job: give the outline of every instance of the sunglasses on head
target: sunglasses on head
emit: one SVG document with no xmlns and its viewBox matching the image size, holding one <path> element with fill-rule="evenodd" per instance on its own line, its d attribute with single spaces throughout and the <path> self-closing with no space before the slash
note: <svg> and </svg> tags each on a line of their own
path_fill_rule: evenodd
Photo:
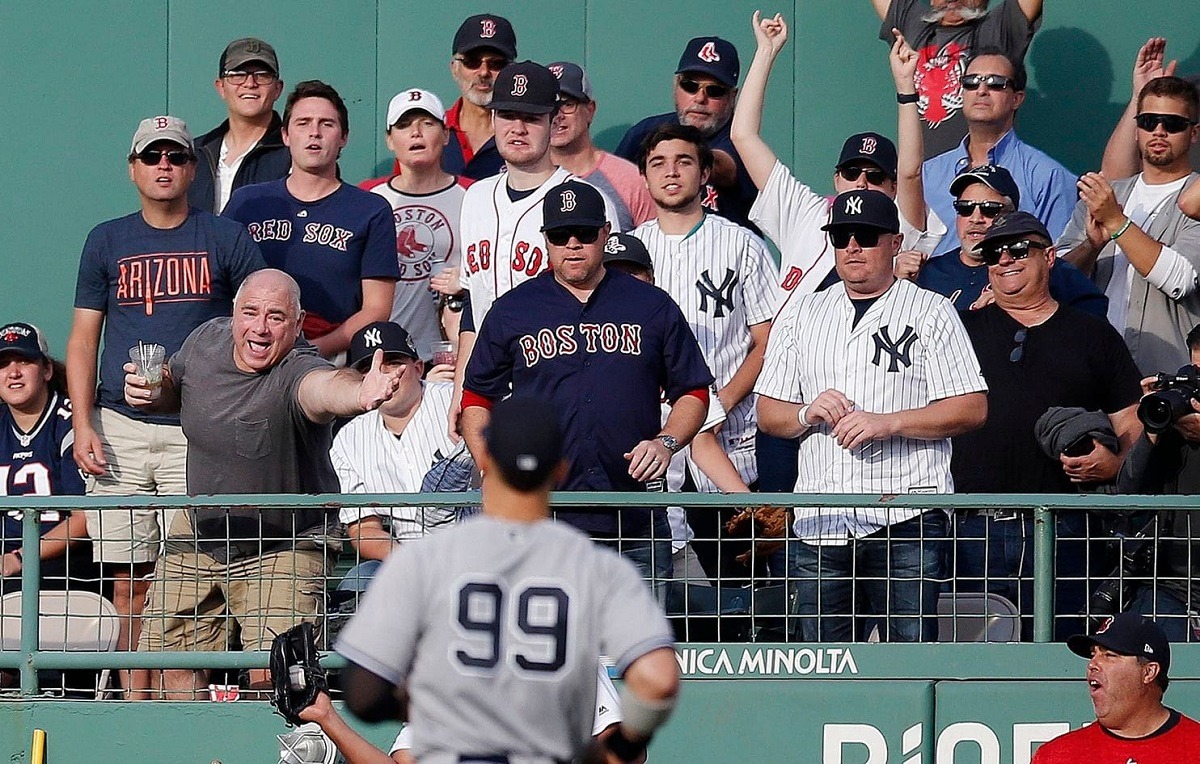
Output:
<svg viewBox="0 0 1200 764">
<path fill-rule="evenodd" d="M 482 66 L 486 66 L 490 72 L 498 72 L 507 66 L 510 62 L 506 59 L 482 55 L 474 52 L 469 52 L 455 57 L 455 60 L 461 63 L 466 69 L 473 70 L 477 70 Z"/>
<path fill-rule="evenodd" d="M 953 205 L 956 212 L 960 217 L 970 217 L 977 208 L 986 219 L 993 219 L 1007 208 L 1006 204 L 1002 202 L 990 201 L 955 201 Z"/>
<path fill-rule="evenodd" d="M 838 174 L 844 179 L 849 182 L 854 182 L 858 180 L 861 175 L 865 174 L 867 182 L 872 185 L 881 185 L 889 176 L 881 169 L 856 166 L 846 166 L 838 169 Z"/>
<path fill-rule="evenodd" d="M 829 230 L 829 237 L 835 249 L 843 249 L 849 246 L 849 242 L 852 236 L 861 248 L 871 248 L 877 246 L 880 236 L 886 232 L 879 228 L 867 227 L 858 228 L 848 227 L 837 227 Z"/>
<path fill-rule="evenodd" d="M 961 84 L 964 90 L 973 91 L 979 89 L 981 85 L 986 86 L 990 90 L 1003 90 L 1011 88 L 1015 90 L 1013 79 L 1005 76 L 994 74 L 969 74 L 961 77 Z"/>
<path fill-rule="evenodd" d="M 719 84 L 702 84 L 695 80 L 684 78 L 679 80 L 679 87 L 687 93 L 693 95 L 700 91 L 703 87 L 706 97 L 713 99 L 723 98 L 732 90 L 727 86 Z"/>
<path fill-rule="evenodd" d="M 176 166 L 183 166 L 189 163 L 193 157 L 188 151 L 180 149 L 172 150 L 150 149 L 146 149 L 136 155 L 141 163 L 148 166 L 156 166 L 161 162 L 161 158 L 165 155 L 170 164 Z"/>
<path fill-rule="evenodd" d="M 1141 113 L 1134 118 L 1138 128 L 1147 132 L 1153 132 L 1161 124 L 1167 133 L 1175 134 L 1183 132 L 1198 123 L 1184 116 L 1173 114 L 1149 113 Z"/>
<path fill-rule="evenodd" d="M 1013 260 L 1020 260 L 1028 258 L 1033 251 L 1045 251 L 1049 246 L 1028 240 L 1020 240 L 1005 243 L 981 249 L 980 254 L 984 263 L 990 266 L 998 264 L 1003 254 L 1007 252 Z"/>
<path fill-rule="evenodd" d="M 582 244 L 592 244 L 599 238 L 600 228 L 583 226 L 567 226 L 546 230 L 545 235 L 550 244 L 557 246 L 566 246 L 572 237 Z"/>
</svg>

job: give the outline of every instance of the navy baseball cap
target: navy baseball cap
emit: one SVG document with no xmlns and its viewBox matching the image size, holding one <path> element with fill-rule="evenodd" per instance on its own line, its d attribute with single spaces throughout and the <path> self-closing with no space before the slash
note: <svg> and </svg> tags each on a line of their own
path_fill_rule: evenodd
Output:
<svg viewBox="0 0 1200 764">
<path fill-rule="evenodd" d="M 1007 169 L 997 165 L 988 164 L 970 168 L 960 173 L 952 182 L 949 189 L 951 195 L 957 197 L 968 187 L 976 183 L 981 183 L 1009 198 L 1014 206 L 1019 205 L 1020 193 L 1017 184 Z"/>
<path fill-rule="evenodd" d="M 840 169 L 849 164 L 860 161 L 867 161 L 879 167 L 894 180 L 897 176 L 897 166 L 898 162 L 896 146 L 890 139 L 876 132 L 865 132 L 850 136 L 843 145 L 836 169 Z"/>
<path fill-rule="evenodd" d="M 589 78 L 582 67 L 574 63 L 562 61 L 549 64 L 547 68 L 557 77 L 560 94 L 568 96 L 582 102 L 592 101 L 592 90 Z"/>
<path fill-rule="evenodd" d="M 219 61 L 219 77 L 226 71 L 238 70 L 246 64 L 252 62 L 257 62 L 264 65 L 274 74 L 278 76 L 279 72 L 279 66 L 275 49 L 268 43 L 258 38 L 248 37 L 232 41 L 224 50 Z"/>
<path fill-rule="evenodd" d="M 1067 644 L 1071 651 L 1085 658 L 1091 658 L 1091 650 L 1094 645 L 1125 655 L 1134 656 L 1159 663 L 1163 674 L 1167 673 L 1170 663 L 1170 646 L 1165 634 L 1152 619 L 1137 613 L 1126 612 L 1105 619 L 1093 635 L 1076 635 L 1069 638 Z"/>
<path fill-rule="evenodd" d="M 348 365 L 356 370 L 364 372 L 369 369 L 376 350 L 384 350 L 385 360 L 394 360 L 399 356 L 419 361 L 419 355 L 409 334 L 402 326 L 390 321 L 375 321 L 361 328 L 352 337 L 348 352 Z"/>
<path fill-rule="evenodd" d="M 493 97 L 487 108 L 494 110 L 511 111 L 534 114 L 548 114 L 554 111 L 557 105 L 559 89 L 558 80 L 550 70 L 532 61 L 524 61 L 511 64 L 500 71 L 496 76 L 493 87 Z"/>
<path fill-rule="evenodd" d="M 841 227 L 875 227 L 891 233 L 898 233 L 900 229 L 898 211 L 894 201 L 882 192 L 870 189 L 846 191 L 836 197 L 831 208 L 829 222 L 820 229 L 826 231 Z"/>
<path fill-rule="evenodd" d="M 503 17 L 492 14 L 479 14 L 468 18 L 459 26 L 453 41 L 452 54 L 460 54 L 484 47 L 495 49 L 511 60 L 517 56 L 516 37 L 511 23 Z"/>
<path fill-rule="evenodd" d="M 650 254 L 642 241 L 636 237 L 626 233 L 614 233 L 609 236 L 604 247 L 603 264 L 617 262 L 630 263 L 649 271 L 654 270 Z"/>
<path fill-rule="evenodd" d="M 702 73 L 713 77 L 730 88 L 737 87 L 740 73 L 740 65 L 737 51 L 733 44 L 719 37 L 706 36 L 691 39 L 687 44 L 676 69 L 676 74 L 695 73 Z"/>
<path fill-rule="evenodd" d="M 604 199 L 600 191 L 591 185 L 577 180 L 569 180 L 550 189 L 543 201 L 543 224 L 540 230 L 544 231 L 571 226 L 598 228 L 604 226 L 607 221 Z"/>
<path fill-rule="evenodd" d="M 562 459 L 563 441 L 557 409 L 547 401 L 514 396 L 499 402 L 492 409 L 489 423 L 485 431 L 488 453 L 507 483 L 518 490 L 529 491 L 543 485 Z"/>
<path fill-rule="evenodd" d="M 976 246 L 976 251 L 981 251 L 991 245 L 1018 239 L 1030 235 L 1037 235 L 1052 244 L 1054 241 L 1043 224 L 1032 214 L 1022 211 L 1015 211 L 998 216 L 983 238 Z"/>
<path fill-rule="evenodd" d="M 30 323 L 14 322 L 0 328 L 0 354 L 7 352 L 13 352 L 31 360 L 41 360 L 48 357 L 48 347 L 40 331 Z"/>
</svg>

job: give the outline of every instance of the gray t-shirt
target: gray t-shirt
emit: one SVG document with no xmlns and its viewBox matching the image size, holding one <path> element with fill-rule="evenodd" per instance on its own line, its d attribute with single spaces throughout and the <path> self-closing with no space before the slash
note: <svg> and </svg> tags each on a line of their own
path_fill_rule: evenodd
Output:
<svg viewBox="0 0 1200 764">
<path fill-rule="evenodd" d="M 170 372 L 181 393 L 181 424 L 188 441 L 187 484 L 189 495 L 272 493 L 337 493 L 338 483 L 329 455 L 332 437 L 330 424 L 317 424 L 306 418 L 297 398 L 300 381 L 311 371 L 334 368 L 308 345 L 293 350 L 277 365 L 264 373 L 245 373 L 234 364 L 231 318 L 215 318 L 196 328 L 169 362 Z M 331 511 L 317 508 L 268 510 L 262 509 L 201 509 L 192 512 L 193 528 L 199 538 L 279 539 L 276 548 L 299 535 L 308 535 L 331 522 Z M 242 556 L 235 550 L 230 557 Z"/>
<path fill-rule="evenodd" d="M 576 529 L 552 522 L 518 523 L 482 515 L 442 532 L 405 545 L 388 557 L 335 648 L 350 661 L 410 692 L 409 719 L 415 728 L 414 753 L 422 764 L 456 763 L 460 755 L 518 755 L 568 760 L 587 742 L 592 729 L 596 692 L 596 655 L 612 656 L 620 673 L 644 653 L 673 644 L 670 626 L 632 565 L 612 551 L 597 546 Z"/>
</svg>

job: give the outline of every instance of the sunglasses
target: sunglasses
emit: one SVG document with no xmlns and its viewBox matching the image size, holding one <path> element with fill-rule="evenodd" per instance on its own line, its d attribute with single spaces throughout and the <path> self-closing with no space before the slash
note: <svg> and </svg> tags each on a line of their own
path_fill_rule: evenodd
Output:
<svg viewBox="0 0 1200 764">
<path fill-rule="evenodd" d="M 237 70 L 231 70 L 222 72 L 222 77 L 231 84 L 237 86 L 245 84 L 247 80 L 252 78 L 254 83 L 261 86 L 274 84 L 278 78 L 275 73 L 268 71 L 257 71 L 249 72 Z"/>
<path fill-rule="evenodd" d="M 490 72 L 499 72 L 509 64 L 508 60 L 503 58 L 487 57 L 477 53 L 466 53 L 455 57 L 455 60 L 461 63 L 466 69 L 473 70 L 477 70 L 483 66 L 487 67 Z"/>
<path fill-rule="evenodd" d="M 1033 251 L 1045 251 L 1049 246 L 1027 240 L 1021 240 L 981 249 L 980 254 L 983 261 L 988 266 L 997 265 L 1006 251 L 1013 260 L 1022 260 L 1028 258 Z"/>
<path fill-rule="evenodd" d="M 1160 124 L 1168 133 L 1175 134 L 1183 132 L 1198 123 L 1182 115 L 1154 113 L 1141 113 L 1134 118 L 1138 128 L 1147 132 L 1154 132 Z"/>
<path fill-rule="evenodd" d="M 985 218 L 992 219 L 996 217 L 1009 206 L 1002 202 L 990 201 L 955 201 L 953 205 L 956 212 L 959 216 L 964 218 L 971 217 L 977 208 Z"/>
<path fill-rule="evenodd" d="M 979 89 L 981 85 L 986 86 L 990 90 L 1003 90 L 1011 88 L 1015 90 L 1013 79 L 1001 75 L 993 74 L 982 75 L 980 74 L 969 74 L 962 77 L 960 81 L 964 90 L 973 91 Z"/>
<path fill-rule="evenodd" d="M 861 175 L 865 174 L 867 182 L 872 185 L 880 185 L 889 177 L 886 172 L 881 169 L 873 168 L 867 168 L 855 166 L 849 166 L 837 169 L 838 174 L 844 179 L 849 182 L 854 182 L 858 180 Z"/>
<path fill-rule="evenodd" d="M 829 230 L 829 237 L 831 242 L 836 249 L 843 249 L 849 246 L 849 242 L 852 236 L 861 248 L 871 248 L 877 246 L 880 236 L 886 232 L 881 229 L 869 227 L 859 228 L 839 227 Z"/>
<path fill-rule="evenodd" d="M 690 79 L 684 78 L 679 80 L 679 87 L 687 93 L 693 96 L 703 88 L 706 97 L 713 99 L 719 99 L 724 97 L 732 90 L 727 86 L 719 84 L 707 84 L 703 85 L 697 81 Z"/>
<path fill-rule="evenodd" d="M 1022 360 L 1024 352 L 1024 345 L 1027 339 L 1028 333 L 1025 327 L 1017 330 L 1014 336 L 1013 340 L 1016 345 L 1009 355 L 1010 362 L 1017 363 Z"/>
<path fill-rule="evenodd" d="M 170 164 L 176 166 L 183 166 L 189 163 L 193 158 L 191 154 L 185 150 L 173 150 L 147 149 L 136 155 L 139 161 L 143 164 L 149 166 L 156 166 L 160 163 L 164 154 Z"/>
<path fill-rule="evenodd" d="M 566 246 L 572 237 L 582 244 L 591 244 L 597 241 L 600 233 L 600 228 L 584 226 L 567 226 L 545 230 L 545 235 L 550 244 L 557 246 Z"/>
</svg>

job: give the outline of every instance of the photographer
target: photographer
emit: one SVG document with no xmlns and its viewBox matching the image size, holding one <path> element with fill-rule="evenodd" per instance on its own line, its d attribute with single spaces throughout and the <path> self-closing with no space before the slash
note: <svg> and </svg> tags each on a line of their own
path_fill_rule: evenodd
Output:
<svg viewBox="0 0 1200 764">
<path fill-rule="evenodd" d="M 1141 380 L 1145 396 L 1138 413 L 1147 421 L 1146 431 L 1130 450 L 1117 482 L 1119 491 L 1128 493 L 1186 495 L 1200 494 L 1200 404 L 1195 395 L 1200 376 L 1187 381 L 1188 373 L 1200 375 L 1200 325 L 1190 331 L 1186 338 L 1192 366 L 1182 368 L 1166 385 L 1161 385 L 1157 376 Z M 1150 560 L 1154 578 L 1149 582 L 1138 583 L 1126 594 L 1127 610 L 1154 616 L 1172 642 L 1200 638 L 1193 632 L 1189 637 L 1189 616 L 1194 617 L 1200 608 L 1200 516 L 1195 510 L 1169 510 L 1157 512 L 1157 521 L 1144 532 L 1154 540 Z M 1183 394 L 1188 406 L 1183 413 L 1166 405 L 1152 406 L 1156 399 L 1162 401 L 1162 392 Z M 1166 421 L 1166 429 L 1158 427 Z M 1126 556 L 1134 556 L 1127 548 Z"/>
</svg>

